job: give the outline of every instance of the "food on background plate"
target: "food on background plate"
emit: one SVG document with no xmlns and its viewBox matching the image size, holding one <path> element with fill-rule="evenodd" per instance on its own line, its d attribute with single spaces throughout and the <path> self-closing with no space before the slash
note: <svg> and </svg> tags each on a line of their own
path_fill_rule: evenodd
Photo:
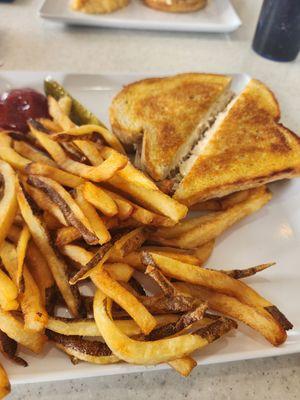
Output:
<svg viewBox="0 0 300 400">
<path fill-rule="evenodd" d="M 267 300 L 240 279 L 249 277 L 270 267 L 273 263 L 264 264 L 242 269 L 218 270 L 205 268 L 205 264 L 215 246 L 215 241 L 228 227 L 263 207 L 272 197 L 266 186 L 241 191 L 220 199 L 213 199 L 195 206 L 206 214 L 186 219 L 188 207 L 162 192 L 153 180 L 132 165 L 118 138 L 55 81 L 45 81 L 46 100 L 40 93 L 37 98 L 48 105 L 47 111 L 37 117 L 33 108 L 25 115 L 21 107 L 11 121 L 20 120 L 28 124 L 19 131 L 11 123 L 4 108 L 0 110 L 0 350 L 6 357 L 23 366 L 28 364 L 17 355 L 18 345 L 36 353 L 41 353 L 47 339 L 68 356 L 74 364 L 82 361 L 100 364 L 123 362 L 146 365 L 165 363 L 183 376 L 187 376 L 198 363 L 191 357 L 193 353 L 237 328 L 237 320 L 245 323 L 263 336 L 273 345 L 278 346 L 284 342 L 292 325 L 273 303 Z M 189 78 L 194 77 L 196 87 L 206 88 L 206 93 L 198 98 L 199 113 L 188 111 L 184 116 L 192 120 L 189 126 L 196 130 L 194 141 L 215 111 L 214 101 L 218 99 L 224 106 L 232 95 L 228 87 L 231 79 L 223 76 L 196 74 L 185 74 L 176 79 L 170 78 L 167 88 L 183 83 L 183 100 L 173 102 L 175 107 L 185 111 L 187 93 L 195 89 L 189 87 Z M 0 398 L 9 393 L 10 385 L 4 369 L 0 367 Z M 79 281 L 88 283 L 94 295 L 86 296 Z M 58 307 L 63 307 L 70 318 L 60 318 L 57 314 Z M 189 131 L 182 127 L 175 134 L 182 137 Z M 185 125 L 178 112 L 178 123 Z M 163 99 L 169 104 L 168 94 Z M 180 151 L 180 145 L 171 151 Z"/>
<path fill-rule="evenodd" d="M 207 4 L 207 0 L 143 0 L 145 4 L 151 8 L 161 11 L 175 13 L 182 13 L 193 12 L 204 8 Z"/>
<path fill-rule="evenodd" d="M 79 11 L 90 14 L 103 14 L 110 13 L 127 6 L 129 4 L 129 0 L 71 0 L 71 8 L 75 11 Z"/>
<path fill-rule="evenodd" d="M 110 109 L 110 119 L 113 130 L 125 145 L 134 145 L 136 150 L 136 165 L 143 169 L 157 181 L 167 178 L 167 184 L 161 186 L 174 193 L 174 198 L 189 206 L 211 199 L 223 197 L 231 193 L 259 186 L 269 182 L 300 175 L 300 144 L 298 136 L 279 123 L 280 113 L 279 106 L 272 92 L 262 83 L 252 78 L 240 95 L 233 96 L 230 90 L 230 79 L 223 76 L 199 74 L 185 74 L 171 77 L 143 80 L 126 86 L 113 100 Z M 208 106 L 214 111 L 207 113 Z M 227 105 L 230 96 L 234 98 Z M 203 118 L 202 110 L 206 111 Z"/>
</svg>

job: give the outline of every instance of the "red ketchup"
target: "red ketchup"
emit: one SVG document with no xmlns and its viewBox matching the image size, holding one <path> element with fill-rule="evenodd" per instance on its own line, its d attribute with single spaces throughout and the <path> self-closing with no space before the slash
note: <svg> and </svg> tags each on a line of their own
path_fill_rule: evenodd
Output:
<svg viewBox="0 0 300 400">
<path fill-rule="evenodd" d="M 32 89 L 26 88 L 22 89 L 15 89 L 5 93 L 0 98 L 0 127 L 7 130 L 20 131 L 25 133 L 28 132 L 28 128 L 27 121 L 32 118 L 45 118 L 49 117 L 48 110 L 47 100 L 45 96 Z"/>
</svg>

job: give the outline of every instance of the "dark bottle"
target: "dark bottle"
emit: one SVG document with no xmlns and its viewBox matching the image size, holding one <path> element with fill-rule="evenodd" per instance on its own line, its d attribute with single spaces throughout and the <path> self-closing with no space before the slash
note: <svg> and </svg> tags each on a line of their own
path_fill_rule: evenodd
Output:
<svg viewBox="0 0 300 400">
<path fill-rule="evenodd" d="M 291 61 L 296 58 L 300 47 L 300 0 L 264 0 L 256 30 L 252 46 L 257 53 L 266 58 L 277 61 Z"/>
</svg>

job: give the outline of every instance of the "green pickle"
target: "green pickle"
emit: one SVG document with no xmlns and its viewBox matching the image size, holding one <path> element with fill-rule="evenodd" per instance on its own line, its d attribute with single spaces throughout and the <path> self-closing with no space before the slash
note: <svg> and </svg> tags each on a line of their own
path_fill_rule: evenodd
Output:
<svg viewBox="0 0 300 400">
<path fill-rule="evenodd" d="M 70 115 L 71 120 L 77 125 L 92 124 L 102 126 L 106 128 L 106 126 L 92 113 L 78 101 L 71 96 L 57 81 L 49 79 L 44 80 L 44 88 L 45 94 L 54 97 L 58 101 L 62 97 L 66 96 L 70 97 L 72 101 L 72 105 Z"/>
</svg>

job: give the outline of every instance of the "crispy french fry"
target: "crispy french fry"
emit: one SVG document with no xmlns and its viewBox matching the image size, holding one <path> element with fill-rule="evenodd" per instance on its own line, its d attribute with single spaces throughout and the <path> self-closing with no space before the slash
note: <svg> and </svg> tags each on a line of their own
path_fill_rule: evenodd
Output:
<svg viewBox="0 0 300 400">
<path fill-rule="evenodd" d="M 58 100 L 58 104 L 60 108 L 65 115 L 69 116 L 71 109 L 72 105 L 72 101 L 70 97 L 68 96 L 63 96 Z"/>
<path fill-rule="evenodd" d="M 41 332 L 45 329 L 48 319 L 48 315 L 45 309 L 41 293 L 36 283 L 25 265 L 24 266 L 23 274 L 24 280 L 24 291 L 20 295 L 21 310 L 24 316 L 24 325 L 25 329 L 31 330 L 35 332 Z"/>
<path fill-rule="evenodd" d="M 188 211 L 187 207 L 179 203 L 173 199 L 156 189 L 145 188 L 145 187 L 134 182 L 126 180 L 118 175 L 114 175 L 111 179 L 108 180 L 109 184 L 118 189 L 134 197 L 134 199 L 138 202 L 143 206 L 148 207 L 152 210 L 160 213 L 170 218 L 176 222 L 185 217 Z"/>
<path fill-rule="evenodd" d="M 39 175 L 51 178 L 62 185 L 73 188 L 75 188 L 84 182 L 84 180 L 77 176 L 70 173 L 57 168 L 50 165 L 43 164 L 39 162 L 34 162 L 26 165 L 25 172 L 28 174 Z"/>
<path fill-rule="evenodd" d="M 87 182 L 81 187 L 84 198 L 96 208 L 101 211 L 105 215 L 111 217 L 118 214 L 118 209 L 117 205 L 111 196 L 109 195 L 101 188 L 95 185 L 90 182 Z"/>
<path fill-rule="evenodd" d="M 51 231 L 61 229 L 63 226 L 59 221 L 54 215 L 47 211 L 44 211 L 43 216 L 43 221 L 47 228 L 47 229 Z"/>
<path fill-rule="evenodd" d="M 49 330 L 46 332 L 49 339 L 55 343 L 56 347 L 63 351 L 70 356 L 75 358 L 77 360 L 81 360 L 96 364 L 110 364 L 115 363 L 120 361 L 117 357 L 113 355 L 111 351 L 105 343 L 97 341 L 86 340 L 80 337 L 76 336 L 66 336 Z"/>
<path fill-rule="evenodd" d="M 274 262 L 270 263 L 262 264 L 256 266 L 243 269 L 223 270 L 220 271 L 231 277 L 235 279 L 240 279 L 252 276 L 259 272 L 260 272 L 276 264 Z"/>
<path fill-rule="evenodd" d="M 38 332 L 31 331 L 27 331 L 22 323 L 9 312 L 5 311 L 0 308 L 0 329 L 4 332 L 11 338 L 22 345 L 35 353 L 40 353 L 42 350 L 45 343 L 47 339 L 44 335 Z"/>
<path fill-rule="evenodd" d="M 27 190 L 30 195 L 36 203 L 40 209 L 44 210 L 46 214 L 51 214 L 57 220 L 58 220 L 60 225 L 67 226 L 69 225 L 66 220 L 61 210 L 57 204 L 48 197 L 46 193 L 45 193 L 41 190 L 34 187 L 30 185 L 28 185 Z M 46 220 L 46 225 L 49 226 L 48 222 L 50 221 Z M 44 216 L 45 218 L 45 213 Z"/>
<path fill-rule="evenodd" d="M 15 174 L 13 170 L 9 164 L 0 160 L 0 177 L 2 177 L 4 189 L 0 203 L 0 219 L 1 223 L 0 236 L 0 247 L 3 242 L 12 224 L 17 213 L 17 209 L 18 209 L 16 193 L 15 180 Z"/>
<path fill-rule="evenodd" d="M 78 127 L 74 127 L 70 129 L 66 127 L 67 131 L 66 132 L 62 132 L 52 135 L 52 139 L 59 141 L 66 141 L 80 139 L 80 135 L 86 137 L 87 134 L 97 133 L 103 138 L 106 143 L 119 152 L 125 154 L 124 148 L 115 135 L 110 132 L 109 130 L 104 127 L 97 125 L 85 125 Z"/>
<path fill-rule="evenodd" d="M 264 298 L 243 282 L 232 278 L 225 274 L 216 270 L 209 270 L 188 264 L 182 263 L 179 261 L 153 253 L 148 253 L 149 257 L 146 255 L 143 261 L 150 264 L 153 263 L 160 268 L 163 273 L 170 277 L 186 282 L 206 287 L 207 288 L 229 296 L 233 296 L 243 303 L 256 308 L 259 312 L 267 318 L 272 318 L 280 328 L 290 329 L 292 326 L 282 313 L 270 302 Z"/>
<path fill-rule="evenodd" d="M 197 362 L 191 357 L 190 356 L 186 356 L 179 359 L 171 361 L 168 364 L 175 370 L 183 376 L 186 377 L 190 374 L 193 369 L 197 366 Z"/>
<path fill-rule="evenodd" d="M 75 161 L 68 157 L 62 147 L 41 130 L 42 128 L 32 121 L 29 125 L 33 135 L 51 156 L 54 160 L 62 169 L 71 173 L 92 181 L 99 182 L 108 179 L 125 166 L 128 161 L 126 157 L 119 153 L 107 158 L 100 166 L 90 166 L 77 161 Z"/>
<path fill-rule="evenodd" d="M 7 396 L 10 392 L 11 390 L 11 386 L 6 372 L 1 363 L 0 366 L 0 399 L 2 399 Z"/>
<path fill-rule="evenodd" d="M 95 143 L 92 142 L 87 140 L 75 140 L 74 143 L 88 159 L 91 163 L 93 166 L 97 166 L 101 164 L 104 160 L 99 151 Z"/>
<path fill-rule="evenodd" d="M 102 245 L 99 250 L 95 253 L 92 259 L 78 271 L 75 275 L 71 277 L 69 281 L 72 285 L 76 283 L 80 280 L 83 280 L 87 278 L 95 271 L 99 271 L 103 269 L 104 264 L 108 259 L 112 251 L 113 245 L 112 243 L 107 243 L 103 245 Z"/>
<path fill-rule="evenodd" d="M 14 150 L 12 146 L 13 145 L 13 141 L 5 131 L 1 131 L 0 134 L 0 144 L 1 142 L 0 151 L 0 158 L 9 164 L 15 169 L 23 171 L 25 168 L 31 161 L 26 158 L 23 157 Z"/>
<path fill-rule="evenodd" d="M 100 243 L 92 228 L 89 221 L 84 214 L 72 197 L 62 186 L 53 180 L 49 178 L 30 175 L 28 178 L 28 183 L 33 186 L 41 190 L 49 196 L 51 200 L 57 204 L 62 212 L 67 222 L 79 230 L 85 241 L 89 244 L 95 244 Z"/>
<path fill-rule="evenodd" d="M 110 197 L 114 200 L 117 205 L 118 211 L 118 217 L 122 220 L 128 219 L 131 215 L 133 212 L 134 208 L 133 206 L 128 200 L 121 196 L 111 191 L 102 188 L 103 191 Z"/>
<path fill-rule="evenodd" d="M 93 336 L 101 336 L 94 319 L 74 319 L 54 317 L 49 317 L 47 328 L 55 332 L 66 335 Z M 114 322 L 121 331 L 126 335 L 130 337 L 138 335 L 142 333 L 141 329 L 134 320 L 115 320 Z M 158 327 L 174 322 L 178 321 L 178 316 L 173 314 L 167 314 L 163 315 L 154 317 L 156 321 Z"/>
<path fill-rule="evenodd" d="M 146 188 L 155 190 L 159 190 L 155 183 L 149 178 L 141 171 L 136 168 L 129 162 L 126 166 L 126 167 L 121 170 L 116 174 L 126 181 L 136 183 Z"/>
<path fill-rule="evenodd" d="M 131 339 L 123 333 L 109 317 L 106 308 L 107 302 L 107 298 L 99 289 L 94 296 L 94 317 L 99 330 L 106 343 L 116 356 L 125 361 L 136 364 L 151 365 L 170 361 L 184 357 L 197 349 L 204 347 L 217 338 L 234 327 L 233 323 L 219 324 L 218 329 L 215 329 L 213 334 L 208 335 L 204 330 L 199 334 L 186 334 L 181 336 L 153 341 L 138 341 Z"/>
<path fill-rule="evenodd" d="M 91 278 L 96 287 L 101 290 L 123 308 L 133 319 L 137 323 L 141 329 L 143 333 L 147 334 L 151 332 L 156 325 L 156 320 L 140 302 L 127 290 L 116 281 L 110 277 L 110 276 L 106 271 L 98 269 L 91 274 Z"/>
<path fill-rule="evenodd" d="M 271 193 L 264 187 L 259 188 L 253 189 L 252 188 L 251 193 L 247 199 L 231 207 L 224 211 L 217 212 L 192 219 L 182 223 L 172 228 L 159 229 L 151 238 L 163 245 L 169 245 L 189 249 L 197 247 L 217 237 L 228 228 L 243 218 L 257 211 L 265 205 L 272 197 Z"/>
<path fill-rule="evenodd" d="M 125 256 L 133 251 L 135 251 L 141 247 L 141 246 L 147 238 L 148 234 L 143 227 L 139 227 L 122 236 L 114 244 L 113 254 L 117 257 L 121 258 Z"/>
<path fill-rule="evenodd" d="M 18 292 L 17 286 L 15 284 L 1 269 L 0 272 L 0 304 L 3 310 L 9 311 L 10 310 L 17 310 L 19 305 L 17 300 Z"/>
<path fill-rule="evenodd" d="M 49 113 L 53 119 L 55 123 L 59 125 L 64 129 L 70 129 L 74 127 L 75 127 L 75 125 L 70 119 L 64 108 L 65 105 L 61 106 L 52 96 L 48 96 L 47 98 L 48 102 Z"/>
<path fill-rule="evenodd" d="M 286 332 L 271 318 L 262 314 L 254 307 L 249 306 L 241 302 L 234 297 L 222 294 L 212 290 L 199 286 L 191 285 L 180 282 L 175 284 L 176 287 L 183 292 L 199 298 L 204 301 L 207 301 L 209 308 L 223 314 L 241 321 L 260 333 L 271 343 L 276 346 L 277 346 L 284 342 L 286 338 Z"/>
<path fill-rule="evenodd" d="M 58 247 L 60 247 L 68 244 L 80 238 L 81 238 L 81 234 L 75 227 L 71 226 L 69 227 L 63 227 L 57 230 L 56 234 L 55 243 Z"/>
<path fill-rule="evenodd" d="M 26 224 L 24 226 L 20 234 L 20 236 L 17 245 L 17 250 L 16 248 L 17 254 L 17 266 L 16 283 L 18 288 L 20 289 L 20 286 L 23 275 L 23 267 L 27 249 L 30 238 L 30 232 Z"/>
<path fill-rule="evenodd" d="M 62 127 L 54 121 L 52 119 L 48 118 L 38 118 L 37 120 L 42 126 L 50 132 L 48 133 L 60 132 L 62 129 Z"/>
<path fill-rule="evenodd" d="M 67 267 L 63 260 L 59 258 L 56 252 L 51 246 L 48 233 L 37 216 L 33 212 L 24 194 L 22 187 L 18 183 L 18 192 L 17 196 L 19 205 L 22 215 L 28 226 L 34 241 L 37 246 L 47 261 L 57 285 L 71 313 L 75 316 L 79 316 L 79 300 L 75 297 L 69 284 L 66 272 L 67 271 Z"/>
<path fill-rule="evenodd" d="M 88 202 L 85 198 L 81 187 L 78 187 L 75 193 L 75 199 L 77 203 L 87 218 L 89 222 L 101 245 L 107 242 L 111 239 L 111 236 L 103 221 L 91 203 Z"/>
<path fill-rule="evenodd" d="M 55 167 L 56 163 L 49 157 L 44 153 L 30 144 L 26 142 L 22 141 L 15 141 L 14 143 L 14 147 L 15 151 L 25 158 L 33 162 L 35 162 L 49 165 L 50 166 Z"/>
</svg>

